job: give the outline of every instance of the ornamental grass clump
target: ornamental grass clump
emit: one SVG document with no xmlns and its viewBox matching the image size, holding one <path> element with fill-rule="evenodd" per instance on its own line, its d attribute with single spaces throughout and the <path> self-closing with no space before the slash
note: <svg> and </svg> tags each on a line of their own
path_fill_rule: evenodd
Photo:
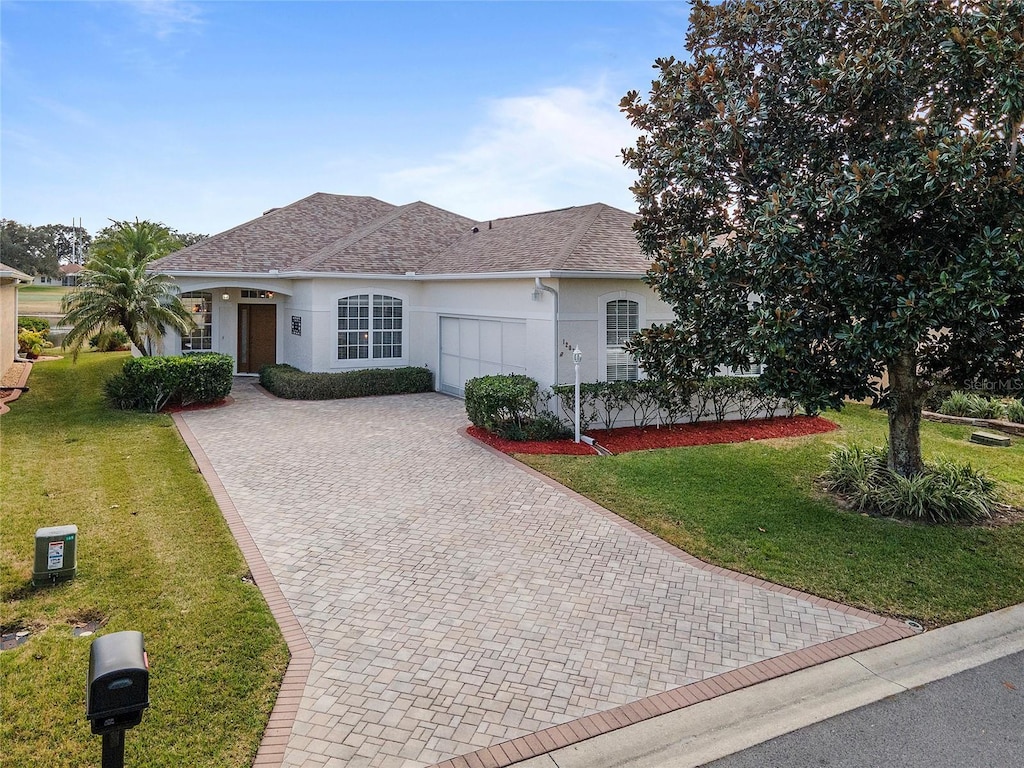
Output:
<svg viewBox="0 0 1024 768">
<path fill-rule="evenodd" d="M 858 446 L 841 447 L 830 455 L 828 468 L 823 477 L 825 488 L 846 498 L 854 509 L 886 516 L 933 523 L 974 523 L 990 518 L 998 499 L 998 491 L 995 483 L 983 473 L 964 463 L 945 459 L 926 464 L 924 472 L 904 477 L 892 471 L 887 464 L 887 447 L 863 449 Z"/>
<path fill-rule="evenodd" d="M 1014 423 L 1024 424 L 1024 400 L 1018 399 L 1011 399 L 1006 405 L 1006 419 Z"/>
<path fill-rule="evenodd" d="M 961 417 L 984 419 L 1001 419 L 1007 416 L 1007 404 L 999 400 L 986 397 L 979 394 L 954 390 L 940 405 L 938 411 L 942 414 Z"/>
</svg>

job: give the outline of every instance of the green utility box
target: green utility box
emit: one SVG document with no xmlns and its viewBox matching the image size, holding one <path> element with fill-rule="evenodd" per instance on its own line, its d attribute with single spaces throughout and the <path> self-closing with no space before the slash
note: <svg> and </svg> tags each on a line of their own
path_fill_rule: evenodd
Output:
<svg viewBox="0 0 1024 768">
<path fill-rule="evenodd" d="M 78 530 L 76 525 L 66 525 L 36 529 L 35 538 L 35 556 L 32 580 L 33 586 L 43 586 L 73 579 L 77 569 L 77 540 Z"/>
</svg>

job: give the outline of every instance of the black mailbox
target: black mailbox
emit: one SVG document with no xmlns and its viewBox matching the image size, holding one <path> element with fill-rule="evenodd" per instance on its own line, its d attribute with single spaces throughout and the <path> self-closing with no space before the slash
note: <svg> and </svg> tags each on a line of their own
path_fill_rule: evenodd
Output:
<svg viewBox="0 0 1024 768">
<path fill-rule="evenodd" d="M 148 686 L 149 682 L 148 658 L 145 651 L 142 633 L 137 631 L 122 631 L 96 638 L 91 645 L 86 704 L 86 718 L 91 721 L 93 734 L 104 734 L 133 727 L 141 722 L 142 712 L 149 704 Z"/>
</svg>

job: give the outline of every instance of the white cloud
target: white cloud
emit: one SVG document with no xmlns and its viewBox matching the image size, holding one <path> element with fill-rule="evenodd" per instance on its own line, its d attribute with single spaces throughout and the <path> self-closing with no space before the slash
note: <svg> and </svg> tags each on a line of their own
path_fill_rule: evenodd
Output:
<svg viewBox="0 0 1024 768">
<path fill-rule="evenodd" d="M 503 98 L 487 102 L 480 123 L 469 128 L 462 149 L 441 155 L 432 161 L 381 176 L 381 197 L 397 202 L 419 199 L 481 220 L 601 201 L 630 211 L 635 208 L 629 188 L 634 174 L 621 163 L 621 148 L 634 144 L 637 134 L 617 109 L 617 100 L 602 87 L 590 89 L 563 87 L 548 89 L 536 95 Z"/>
<path fill-rule="evenodd" d="M 165 38 L 183 29 L 196 26 L 202 23 L 202 12 L 198 4 L 184 0 L 128 0 L 128 5 L 138 16 L 141 24 L 146 31 L 160 39 Z"/>
</svg>

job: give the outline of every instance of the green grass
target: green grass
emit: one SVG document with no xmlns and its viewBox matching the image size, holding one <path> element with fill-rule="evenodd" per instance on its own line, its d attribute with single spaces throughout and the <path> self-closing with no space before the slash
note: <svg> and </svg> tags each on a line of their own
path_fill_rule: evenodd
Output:
<svg viewBox="0 0 1024 768">
<path fill-rule="evenodd" d="M 248 570 L 227 527 L 169 416 L 110 411 L 101 401 L 101 382 L 120 367 L 125 354 L 83 353 L 75 366 L 67 359 L 36 364 L 27 391 L 0 420 L 0 510 L 0 583 L 3 601 L 0 620 L 5 632 L 16 626 L 33 629 L 29 642 L 0 654 L 0 740 L 4 767 L 99 765 L 101 738 L 91 734 L 83 715 L 90 640 L 72 636 L 72 624 L 78 619 L 106 618 L 102 633 L 131 629 L 143 631 L 151 665 L 150 708 L 126 740 L 126 764 L 133 766 L 248 766 L 255 754 L 287 662 L 287 648 L 258 588 L 241 580 Z M 30 586 L 35 529 L 65 523 L 78 525 L 78 577 L 63 586 L 35 589 Z"/>
<path fill-rule="evenodd" d="M 855 442 L 865 446 L 884 443 L 886 432 L 885 414 L 852 404 L 838 414 L 826 414 L 844 427 L 840 431 L 811 437 L 727 445 L 648 451 L 609 457 L 521 456 L 517 458 L 703 560 L 821 596 L 891 616 L 915 619 L 929 626 L 947 624 L 1024 601 L 1024 524 L 995 528 L 911 524 L 844 511 L 815 488 L 815 480 L 825 468 L 829 451 L 836 445 Z M 924 423 L 923 440 L 926 458 L 949 457 L 967 461 L 1001 483 L 1007 501 L 1024 507 L 1024 441 L 1017 440 L 1012 448 L 990 448 L 967 443 L 971 427 Z"/>
<path fill-rule="evenodd" d="M 57 285 L 28 285 L 18 289 L 18 314 L 22 316 L 47 315 L 61 315 L 61 303 L 63 296 L 73 289 Z"/>
</svg>

